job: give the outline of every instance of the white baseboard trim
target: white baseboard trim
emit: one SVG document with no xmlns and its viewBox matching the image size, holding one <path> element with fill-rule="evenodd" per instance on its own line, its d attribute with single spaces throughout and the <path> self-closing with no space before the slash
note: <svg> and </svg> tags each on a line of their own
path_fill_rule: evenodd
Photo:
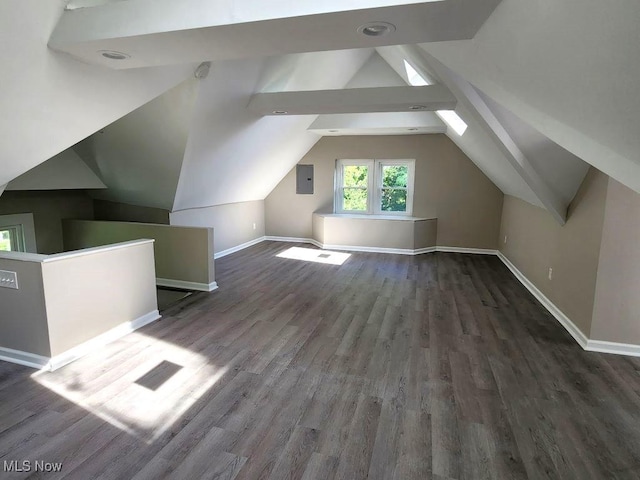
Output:
<svg viewBox="0 0 640 480">
<path fill-rule="evenodd" d="M 267 241 L 272 241 L 296 243 L 305 243 L 312 244 L 323 249 L 376 253 L 398 254 L 405 255 L 417 255 L 427 253 L 440 252 L 459 253 L 496 255 L 498 250 L 458 247 L 438 246 L 415 249 L 408 249 L 381 247 L 370 247 L 358 246 L 340 245 L 324 244 L 312 238 L 296 237 L 267 236 L 263 239 Z"/>
<path fill-rule="evenodd" d="M 211 292 L 217 289 L 218 287 L 217 283 L 215 282 L 210 283 L 210 284 L 177 280 L 160 278 L 156 278 L 156 285 L 160 286 L 183 289 L 201 291 L 207 292 Z"/>
<path fill-rule="evenodd" d="M 614 354 L 640 357 L 640 345 L 594 340 L 590 339 L 555 305 L 530 281 L 509 260 L 505 255 L 498 251 L 497 255 L 500 259 L 514 275 L 540 302 L 558 321 L 569 333 L 584 350 L 592 352 Z"/>
<path fill-rule="evenodd" d="M 605 341 L 593 340 L 588 340 L 585 350 L 595 352 L 640 357 L 640 345 L 629 344 Z"/>
<path fill-rule="evenodd" d="M 51 371 L 56 370 L 66 365 L 107 344 L 117 340 L 138 329 L 161 318 L 158 310 L 154 310 L 138 318 L 128 322 L 123 323 L 102 334 L 67 351 L 51 358 L 45 368 Z"/>
<path fill-rule="evenodd" d="M 511 262 L 505 255 L 498 251 L 497 256 L 523 285 L 549 312 L 561 324 L 584 350 L 588 344 L 588 339 L 584 333 L 554 304 L 520 271 Z"/>
<path fill-rule="evenodd" d="M 33 368 L 40 369 L 46 367 L 50 360 L 49 357 L 3 347 L 0 347 L 0 360 Z"/>
<path fill-rule="evenodd" d="M 498 250 L 492 249 L 469 248 L 465 247 L 436 246 L 434 251 L 449 253 L 477 254 L 478 255 L 498 255 Z"/>
<path fill-rule="evenodd" d="M 250 241 L 219 252 L 214 254 L 214 259 L 222 258 L 223 257 L 252 246 L 262 242 L 266 239 L 262 236 Z"/>
<path fill-rule="evenodd" d="M 375 253 L 395 254 L 402 255 L 415 255 L 415 250 L 411 249 L 388 248 L 384 247 L 369 247 L 357 246 L 337 245 L 323 244 L 320 248 L 329 250 L 348 251 L 358 252 Z"/>
<path fill-rule="evenodd" d="M 263 240 L 267 241 L 287 242 L 292 243 L 305 243 L 312 244 L 320 248 L 323 248 L 323 244 L 320 242 L 312 238 L 294 237 L 270 236 L 265 236 Z"/>
<path fill-rule="evenodd" d="M 52 357 L 48 357 L 31 353 L 0 347 L 0 360 L 2 360 L 38 369 L 53 371 L 66 365 L 101 347 L 118 339 L 162 317 L 157 309 L 134 320 L 121 324 L 106 332 L 63 353 Z"/>
<path fill-rule="evenodd" d="M 427 247 L 423 248 L 415 249 L 413 255 L 418 255 L 430 253 L 435 253 L 437 250 L 438 252 L 437 247 Z"/>
</svg>

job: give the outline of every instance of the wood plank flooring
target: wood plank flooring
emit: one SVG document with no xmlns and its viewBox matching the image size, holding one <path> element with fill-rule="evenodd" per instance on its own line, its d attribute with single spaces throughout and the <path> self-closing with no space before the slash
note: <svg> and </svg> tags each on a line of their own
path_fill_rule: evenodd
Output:
<svg viewBox="0 0 640 480">
<path fill-rule="evenodd" d="M 3 472 L 0 478 L 143 479 L 422 479 L 640 479 L 640 359 L 584 352 L 495 257 L 438 253 L 413 257 L 355 253 L 341 266 L 281 258 L 276 255 L 293 246 L 314 249 L 310 246 L 266 242 L 217 261 L 218 292 L 195 294 L 164 312 L 164 318 L 56 372 L 36 374 L 30 369 L 0 362 L 0 467 L 12 460 L 63 462 L 61 473 Z"/>
</svg>

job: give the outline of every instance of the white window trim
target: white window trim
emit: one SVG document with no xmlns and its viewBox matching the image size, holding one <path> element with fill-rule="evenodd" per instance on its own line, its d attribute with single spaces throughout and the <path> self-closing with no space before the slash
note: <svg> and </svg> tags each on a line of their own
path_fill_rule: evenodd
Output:
<svg viewBox="0 0 640 480">
<path fill-rule="evenodd" d="M 413 199 L 415 168 L 415 160 L 411 159 L 380 159 L 375 161 L 375 166 L 376 170 L 375 175 L 375 192 L 372 200 L 375 206 L 374 213 L 378 215 L 407 216 L 411 216 L 413 211 Z M 383 179 L 382 170 L 384 166 L 393 166 L 396 165 L 406 165 L 408 168 L 407 189 L 407 197 L 406 201 L 407 209 L 403 212 L 396 212 L 384 211 L 381 209 L 382 187 L 382 181 Z"/>
<path fill-rule="evenodd" d="M 338 159 L 336 162 L 334 184 L 334 212 L 337 214 L 376 215 L 395 216 L 412 216 L 413 212 L 414 185 L 415 175 L 415 159 Z M 396 212 L 382 211 L 381 206 L 382 184 L 382 167 L 391 165 L 407 165 L 408 169 L 407 198 L 407 210 L 403 212 Z M 360 165 L 369 167 L 368 183 L 367 210 L 365 211 L 344 210 L 342 207 L 343 203 L 343 165 Z"/>
<path fill-rule="evenodd" d="M 335 184 L 334 192 L 335 196 L 334 201 L 334 209 L 335 213 L 350 214 L 372 214 L 370 198 L 373 187 L 372 179 L 373 175 L 374 161 L 369 159 L 342 159 L 336 161 L 335 176 Z M 369 174 L 368 177 L 367 189 L 369 193 L 367 197 L 367 211 L 353 210 L 345 210 L 342 208 L 343 190 L 343 165 L 356 166 L 367 166 Z"/>
<path fill-rule="evenodd" d="M 23 245 L 26 252 L 32 253 L 36 253 L 37 251 L 33 214 L 29 213 L 26 214 L 0 215 L 0 229 L 12 227 L 21 227 Z"/>
</svg>

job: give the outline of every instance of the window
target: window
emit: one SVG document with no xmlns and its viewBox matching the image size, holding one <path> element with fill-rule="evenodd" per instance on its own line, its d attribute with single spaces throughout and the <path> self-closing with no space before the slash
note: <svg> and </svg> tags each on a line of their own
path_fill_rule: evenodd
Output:
<svg viewBox="0 0 640 480">
<path fill-rule="evenodd" d="M 24 252 L 25 250 L 24 235 L 22 225 L 17 225 L 15 226 L 10 226 L 0 227 L 0 251 L 19 251 Z"/>
<path fill-rule="evenodd" d="M 335 213 L 348 213 L 398 215 L 411 215 L 412 211 L 415 160 L 338 160 L 336 164 L 335 195 Z"/>
<path fill-rule="evenodd" d="M 30 213 L 26 214 L 20 214 L 0 215 L 0 252 L 5 251 L 10 251 L 29 252 L 33 253 L 37 252 L 33 214 Z"/>
</svg>

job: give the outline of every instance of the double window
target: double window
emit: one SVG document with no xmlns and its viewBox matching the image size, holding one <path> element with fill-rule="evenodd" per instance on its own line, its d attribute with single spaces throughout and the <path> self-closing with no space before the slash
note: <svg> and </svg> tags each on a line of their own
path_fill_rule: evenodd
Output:
<svg viewBox="0 0 640 480">
<path fill-rule="evenodd" d="M 336 161 L 335 196 L 335 213 L 344 213 L 395 215 L 412 215 L 415 160 L 347 160 Z"/>
</svg>

